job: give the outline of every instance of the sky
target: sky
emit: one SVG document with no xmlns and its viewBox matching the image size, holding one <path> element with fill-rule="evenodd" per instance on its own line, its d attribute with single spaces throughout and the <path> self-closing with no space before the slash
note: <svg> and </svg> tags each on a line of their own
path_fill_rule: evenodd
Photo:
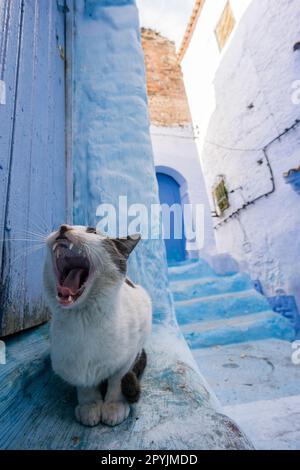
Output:
<svg viewBox="0 0 300 470">
<path fill-rule="evenodd" d="M 137 5 L 140 13 L 140 22 L 142 27 L 147 27 L 159 32 L 163 35 L 175 42 L 177 49 L 178 49 L 181 43 L 196 0 L 136 0 Z"/>
</svg>

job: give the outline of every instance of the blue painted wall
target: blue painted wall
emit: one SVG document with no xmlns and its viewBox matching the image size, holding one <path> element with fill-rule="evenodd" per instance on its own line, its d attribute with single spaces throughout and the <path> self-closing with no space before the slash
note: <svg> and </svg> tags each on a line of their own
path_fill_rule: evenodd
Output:
<svg viewBox="0 0 300 470">
<path fill-rule="evenodd" d="M 73 74 L 74 78 L 74 102 L 73 107 L 74 137 L 73 157 L 74 177 L 74 223 L 94 225 L 97 221 L 95 216 L 97 206 L 101 203 L 111 203 L 117 206 L 119 195 L 127 195 L 129 204 L 142 203 L 150 208 L 151 203 L 159 204 L 157 183 L 155 173 L 149 129 L 144 61 L 140 40 L 140 32 L 137 9 L 133 1 L 104 1 L 76 0 Z M 152 295 L 156 321 L 173 317 L 173 309 L 167 279 L 167 267 L 164 243 L 160 240 L 143 240 L 138 246 L 131 258 L 129 271 L 132 278 L 146 287 Z"/>
<path fill-rule="evenodd" d="M 0 4 L 0 78 L 6 85 L 6 102 L 0 105 L 0 265 L 1 272 L 0 287 L 0 334 L 8 334 L 38 324 L 48 318 L 42 297 L 42 269 L 44 252 L 39 251 L 26 256 L 34 246 L 34 242 L 24 242 L 25 238 L 38 239 L 36 232 L 45 233 L 64 220 L 65 214 L 65 155 L 64 112 L 65 100 L 64 77 L 64 13 L 58 10 L 56 1 L 12 0 L 2 0 Z"/>
</svg>

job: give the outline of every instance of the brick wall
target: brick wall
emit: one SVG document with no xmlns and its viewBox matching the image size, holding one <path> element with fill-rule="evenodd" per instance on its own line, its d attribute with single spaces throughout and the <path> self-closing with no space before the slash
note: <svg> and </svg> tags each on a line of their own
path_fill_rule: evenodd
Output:
<svg viewBox="0 0 300 470">
<path fill-rule="evenodd" d="M 191 118 L 187 99 L 184 86 L 182 73 L 180 65 L 176 62 L 176 51 L 174 43 L 153 30 L 142 28 L 142 42 L 145 58 L 148 96 L 150 113 L 151 124 L 159 126 L 171 126 L 186 125 L 191 123 Z"/>
</svg>

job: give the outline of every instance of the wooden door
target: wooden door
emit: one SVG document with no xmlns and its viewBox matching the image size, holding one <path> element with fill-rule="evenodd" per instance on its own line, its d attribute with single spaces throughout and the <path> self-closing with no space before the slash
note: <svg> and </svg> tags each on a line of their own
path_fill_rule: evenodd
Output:
<svg viewBox="0 0 300 470">
<path fill-rule="evenodd" d="M 65 13 L 60 2 L 53 0 L 1 0 L 0 5 L 0 95 L 0 265 L 1 269 L 0 290 L 0 335 L 7 335 L 43 322 L 49 317 L 44 304 L 42 290 L 42 276 L 44 249 L 38 250 L 40 235 L 46 233 L 66 219 L 65 194 L 66 168 L 65 143 Z"/>
</svg>

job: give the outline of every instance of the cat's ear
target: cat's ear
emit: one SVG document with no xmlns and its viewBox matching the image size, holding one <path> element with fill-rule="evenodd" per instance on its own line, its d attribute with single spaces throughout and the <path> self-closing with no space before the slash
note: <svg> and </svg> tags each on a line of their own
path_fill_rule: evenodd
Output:
<svg viewBox="0 0 300 470">
<path fill-rule="evenodd" d="M 111 239 L 111 240 L 117 249 L 119 253 L 120 253 L 127 259 L 140 240 L 142 235 L 138 234 L 134 234 L 134 235 L 127 236 L 126 238 L 117 238 Z"/>
</svg>

